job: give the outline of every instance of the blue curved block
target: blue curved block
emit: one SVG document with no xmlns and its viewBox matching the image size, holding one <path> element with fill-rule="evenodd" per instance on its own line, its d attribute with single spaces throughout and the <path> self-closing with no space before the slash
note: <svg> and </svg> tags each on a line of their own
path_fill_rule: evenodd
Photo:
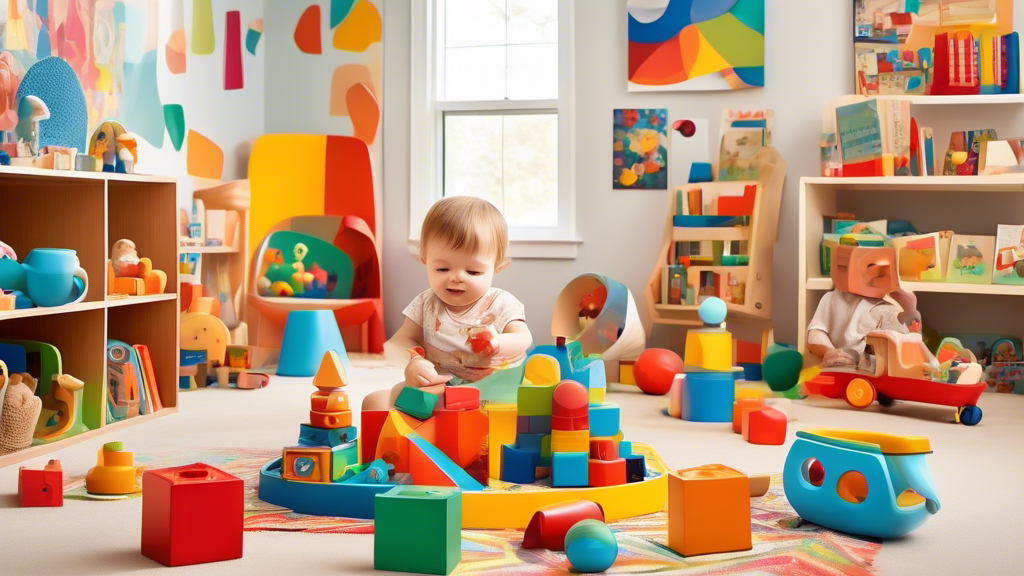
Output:
<svg viewBox="0 0 1024 576">
<path fill-rule="evenodd" d="M 540 452 L 517 448 L 507 443 L 502 446 L 501 481 L 517 484 L 533 484 L 536 480 L 536 470 L 540 456 Z"/>
</svg>

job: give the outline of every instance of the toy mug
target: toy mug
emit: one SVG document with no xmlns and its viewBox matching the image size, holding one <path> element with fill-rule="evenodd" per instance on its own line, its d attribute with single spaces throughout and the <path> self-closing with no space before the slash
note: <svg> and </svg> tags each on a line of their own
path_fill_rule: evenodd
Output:
<svg viewBox="0 0 1024 576">
<path fill-rule="evenodd" d="M 79 302 L 85 298 L 87 292 L 88 278 L 86 271 L 81 267 L 76 252 L 69 249 L 45 248 L 36 248 L 27 255 L 23 264 L 25 272 L 25 284 L 29 296 L 37 306 L 44 306 L 48 307 Z"/>
</svg>

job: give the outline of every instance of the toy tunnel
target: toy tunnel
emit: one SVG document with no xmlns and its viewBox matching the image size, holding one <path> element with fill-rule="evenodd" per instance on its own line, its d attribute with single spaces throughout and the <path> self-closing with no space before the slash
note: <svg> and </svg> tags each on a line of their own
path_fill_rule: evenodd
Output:
<svg viewBox="0 0 1024 576">
<path fill-rule="evenodd" d="M 636 357 L 645 346 L 645 335 L 633 297 L 625 285 L 606 276 L 595 274 L 583 274 L 566 285 L 557 298 L 552 316 L 551 331 L 553 338 L 565 337 L 567 341 L 580 343 L 583 355 L 600 354 L 604 360 Z"/>
</svg>

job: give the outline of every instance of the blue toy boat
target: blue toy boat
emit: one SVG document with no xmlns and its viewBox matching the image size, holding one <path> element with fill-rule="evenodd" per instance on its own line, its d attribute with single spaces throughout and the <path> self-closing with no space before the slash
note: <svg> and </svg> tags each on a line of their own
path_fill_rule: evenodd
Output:
<svg viewBox="0 0 1024 576">
<path fill-rule="evenodd" d="M 940 503 L 924 457 L 931 452 L 928 438 L 920 436 L 902 436 L 870 431 L 834 429 L 812 429 L 797 432 L 797 439 L 791 448 L 785 463 L 783 478 L 786 496 L 793 508 L 803 519 L 828 528 L 852 534 L 881 538 L 896 538 L 911 532 L 939 510 Z"/>
</svg>

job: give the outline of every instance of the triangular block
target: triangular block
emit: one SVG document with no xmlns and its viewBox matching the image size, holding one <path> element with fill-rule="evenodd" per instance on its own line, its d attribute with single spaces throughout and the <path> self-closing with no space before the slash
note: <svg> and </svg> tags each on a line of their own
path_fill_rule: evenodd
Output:
<svg viewBox="0 0 1024 576">
<path fill-rule="evenodd" d="M 422 485 L 452 486 L 465 490 L 483 490 L 483 486 L 434 446 L 414 432 L 408 436 L 410 473 L 417 484 Z"/>
<path fill-rule="evenodd" d="M 320 388 L 339 388 L 347 385 L 347 376 L 339 354 L 334 350 L 328 350 L 324 355 L 320 365 L 313 379 L 313 386 Z"/>
<path fill-rule="evenodd" d="M 437 432 L 438 426 L 436 417 L 431 417 L 419 424 L 414 430 L 418 434 L 432 444 L 437 445 Z"/>
<path fill-rule="evenodd" d="M 414 434 L 413 429 L 419 425 L 419 421 L 396 410 L 391 409 L 378 437 L 374 458 L 378 459 L 383 458 L 388 462 L 394 465 L 394 472 L 409 472 L 409 445 L 408 436 Z M 386 456 L 390 452 L 394 454 Z"/>
</svg>

